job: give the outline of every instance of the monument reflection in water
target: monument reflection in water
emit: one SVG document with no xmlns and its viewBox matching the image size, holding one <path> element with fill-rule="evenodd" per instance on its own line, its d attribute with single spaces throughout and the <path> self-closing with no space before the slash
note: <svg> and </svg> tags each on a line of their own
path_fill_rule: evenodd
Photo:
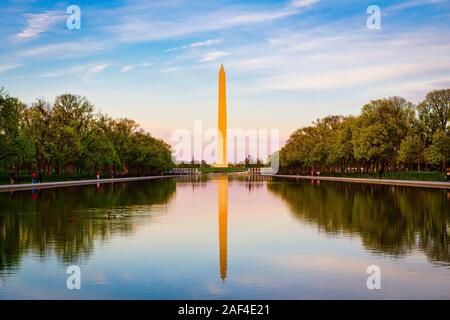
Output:
<svg viewBox="0 0 450 320">
<path fill-rule="evenodd" d="M 224 282 L 227 276 L 227 249 L 228 241 L 227 237 L 228 233 L 228 177 L 221 177 L 217 179 L 218 195 L 218 213 L 219 235 L 219 246 L 220 268 L 220 276 L 223 282 Z"/>
</svg>

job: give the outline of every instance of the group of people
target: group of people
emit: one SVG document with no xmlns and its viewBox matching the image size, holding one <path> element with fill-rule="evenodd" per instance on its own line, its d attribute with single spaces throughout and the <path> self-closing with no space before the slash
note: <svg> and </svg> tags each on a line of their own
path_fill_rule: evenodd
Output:
<svg viewBox="0 0 450 320">
<path fill-rule="evenodd" d="M 311 172 L 311 176 L 320 176 L 320 171 L 318 170 L 313 169 Z"/>
<path fill-rule="evenodd" d="M 41 183 L 43 182 L 44 174 L 41 172 L 33 171 L 31 175 L 31 182 L 32 184 Z M 20 183 L 21 179 L 20 173 L 16 173 L 11 172 L 9 175 L 10 184 Z M 101 179 L 100 171 L 97 171 L 96 174 L 96 179 L 99 180 Z"/>
<path fill-rule="evenodd" d="M 43 181 L 43 173 L 41 172 L 39 173 L 35 171 L 33 171 L 32 174 L 32 182 L 33 184 L 38 183 L 44 182 Z"/>
<path fill-rule="evenodd" d="M 14 184 L 15 182 L 20 183 L 21 178 L 19 173 L 11 173 L 9 174 L 10 184 Z"/>
<path fill-rule="evenodd" d="M 33 171 L 31 177 L 31 182 L 32 184 L 39 183 L 43 182 L 43 173 L 41 172 L 39 173 L 35 171 Z M 10 184 L 20 183 L 21 179 L 20 173 L 12 173 L 12 171 L 9 175 Z"/>
</svg>

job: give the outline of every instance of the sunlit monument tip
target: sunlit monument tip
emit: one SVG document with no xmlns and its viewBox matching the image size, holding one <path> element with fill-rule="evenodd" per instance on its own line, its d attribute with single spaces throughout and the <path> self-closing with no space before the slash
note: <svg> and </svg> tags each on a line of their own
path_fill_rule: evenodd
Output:
<svg viewBox="0 0 450 320">
<path fill-rule="evenodd" d="M 227 115 L 226 92 L 226 75 L 223 63 L 220 68 L 219 75 L 219 83 L 218 106 L 218 146 L 217 167 L 228 167 L 227 156 Z"/>
</svg>

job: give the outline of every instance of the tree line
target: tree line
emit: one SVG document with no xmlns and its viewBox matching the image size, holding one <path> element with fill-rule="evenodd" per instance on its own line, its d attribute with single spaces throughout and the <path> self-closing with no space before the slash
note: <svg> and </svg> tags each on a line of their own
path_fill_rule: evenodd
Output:
<svg viewBox="0 0 450 320">
<path fill-rule="evenodd" d="M 109 176 L 121 174 L 130 175 L 138 175 L 159 173 L 173 167 L 170 146 L 161 140 L 144 131 L 134 120 L 126 119 L 114 119 L 105 114 L 96 112 L 94 107 L 86 97 L 70 94 L 63 94 L 56 97 L 55 101 L 51 103 L 43 99 L 38 99 L 30 106 L 11 96 L 2 88 L 0 92 L 0 171 L 16 173 L 38 171 L 48 175 L 91 175 L 98 171 Z"/>
<path fill-rule="evenodd" d="M 423 101 L 416 105 L 400 97 L 393 97 L 375 100 L 371 101 L 362 107 L 360 115 L 356 116 L 329 116 L 315 121 L 312 125 L 298 129 L 291 135 L 286 144 L 280 151 L 280 164 L 283 171 L 293 173 L 305 173 L 315 169 L 333 173 L 366 172 L 378 172 L 408 170 L 445 170 L 450 158 L 450 89 L 430 91 Z"/>
</svg>

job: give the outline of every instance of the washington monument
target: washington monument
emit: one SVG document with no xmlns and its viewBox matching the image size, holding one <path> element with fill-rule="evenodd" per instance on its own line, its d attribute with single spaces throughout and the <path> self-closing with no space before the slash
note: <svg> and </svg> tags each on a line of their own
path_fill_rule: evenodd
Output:
<svg viewBox="0 0 450 320">
<path fill-rule="evenodd" d="M 219 73 L 219 84 L 218 107 L 218 148 L 217 167 L 228 167 L 227 156 L 227 115 L 226 92 L 226 76 L 223 64 L 221 65 Z"/>
</svg>

